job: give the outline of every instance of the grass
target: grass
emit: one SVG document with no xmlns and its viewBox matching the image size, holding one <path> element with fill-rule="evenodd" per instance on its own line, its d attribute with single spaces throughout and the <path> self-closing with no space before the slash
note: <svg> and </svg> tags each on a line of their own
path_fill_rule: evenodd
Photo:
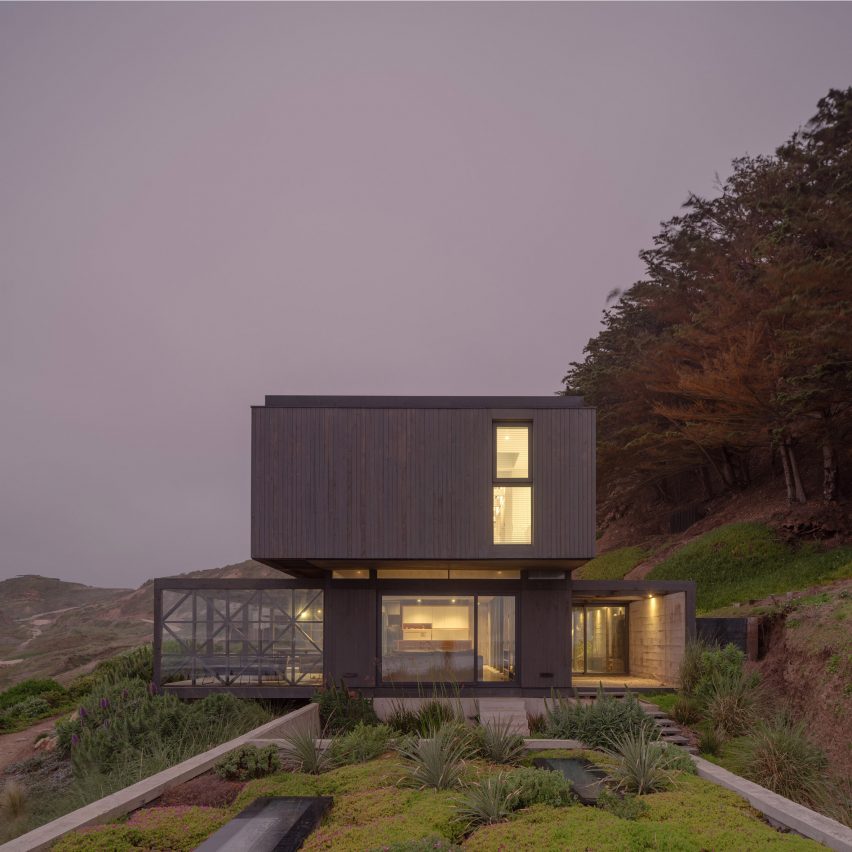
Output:
<svg viewBox="0 0 852 852">
<path fill-rule="evenodd" d="M 577 579 L 586 580 L 597 580 L 622 579 L 648 555 L 644 548 L 637 546 L 616 549 L 596 557 L 588 562 L 576 571 L 573 576 Z"/>
<path fill-rule="evenodd" d="M 720 527 L 688 543 L 653 569 L 647 577 L 651 580 L 694 580 L 697 585 L 697 609 L 701 612 L 709 612 L 733 603 L 754 600 L 852 576 L 852 548 L 843 546 L 829 551 L 811 543 L 791 550 L 765 525 L 754 523 L 737 523 Z"/>
<path fill-rule="evenodd" d="M 817 850 L 823 848 L 810 840 L 774 831 L 740 797 L 696 776 L 676 774 L 670 790 L 637 798 L 635 820 L 593 807 L 536 804 L 518 811 L 492 825 L 468 828 L 457 819 L 458 792 L 401 787 L 404 770 L 398 756 L 386 755 L 368 763 L 345 766 L 320 775 L 282 773 L 249 782 L 229 808 L 185 808 L 181 816 L 176 808 L 148 809 L 150 827 L 141 827 L 135 819 L 86 830 L 65 839 L 55 849 L 59 852 L 127 852 L 139 848 L 186 850 L 202 840 L 202 824 L 208 834 L 259 796 L 330 795 L 335 803 L 319 828 L 310 835 L 302 849 L 347 852 L 389 848 L 402 850 L 433 848 L 419 843 L 427 838 L 448 850 L 456 842 L 466 850 L 617 849 L 712 850 Z M 482 761 L 472 761 L 466 764 L 465 784 L 469 787 L 501 772 L 500 768 Z M 603 766 L 611 765 L 612 759 L 598 752 L 566 752 L 564 756 L 590 756 Z"/>
</svg>

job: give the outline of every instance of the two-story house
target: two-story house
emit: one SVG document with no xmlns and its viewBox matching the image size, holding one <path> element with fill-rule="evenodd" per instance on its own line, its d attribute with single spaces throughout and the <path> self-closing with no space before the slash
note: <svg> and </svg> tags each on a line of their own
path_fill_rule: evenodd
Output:
<svg viewBox="0 0 852 852">
<path fill-rule="evenodd" d="M 331 679 L 374 695 L 400 695 L 443 684 L 477 695 L 543 695 L 581 685 L 651 688 L 674 684 L 686 639 L 695 632 L 693 583 L 572 580 L 572 572 L 595 555 L 595 410 L 576 397 L 335 397 L 267 396 L 265 405 L 252 408 L 251 495 L 251 557 L 282 572 L 280 579 L 214 581 L 166 579 L 155 582 L 155 658 L 158 678 L 187 698 L 225 689 L 252 696 L 303 697 Z"/>
</svg>

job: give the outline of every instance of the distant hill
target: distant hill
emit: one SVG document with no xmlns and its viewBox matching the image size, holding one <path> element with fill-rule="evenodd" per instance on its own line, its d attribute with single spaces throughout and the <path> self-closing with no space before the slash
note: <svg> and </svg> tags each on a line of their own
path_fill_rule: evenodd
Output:
<svg viewBox="0 0 852 852">
<path fill-rule="evenodd" d="M 153 581 L 148 581 L 136 589 L 103 589 L 36 575 L 23 575 L 0 582 L 0 690 L 30 677 L 54 677 L 63 682 L 90 669 L 94 664 L 123 650 L 152 641 L 153 626 Z M 281 573 L 248 559 L 237 564 L 179 575 L 187 577 L 216 579 L 235 578 L 282 577 Z"/>
</svg>

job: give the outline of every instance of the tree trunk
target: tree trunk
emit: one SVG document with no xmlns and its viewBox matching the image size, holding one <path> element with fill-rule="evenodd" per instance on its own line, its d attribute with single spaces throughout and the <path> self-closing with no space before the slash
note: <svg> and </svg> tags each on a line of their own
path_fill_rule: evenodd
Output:
<svg viewBox="0 0 852 852">
<path fill-rule="evenodd" d="M 795 502 L 802 503 L 806 503 L 806 497 L 800 476 L 797 462 L 791 439 L 787 436 L 784 441 L 788 456 L 790 471 L 792 478 L 795 497 Z"/>
<path fill-rule="evenodd" d="M 837 454 L 831 439 L 826 435 L 823 440 L 822 448 L 823 458 L 823 499 L 827 502 L 836 502 L 838 499 L 838 469 Z"/>
<path fill-rule="evenodd" d="M 781 461 L 785 482 L 787 498 L 789 503 L 795 502 L 795 495 L 792 475 L 790 467 L 789 457 L 787 451 L 786 443 L 782 442 L 778 447 L 779 455 Z"/>
<path fill-rule="evenodd" d="M 713 496 L 712 489 L 706 467 L 701 465 L 696 469 L 698 478 L 702 488 L 705 500 L 710 500 Z"/>
<path fill-rule="evenodd" d="M 720 472 L 725 485 L 731 489 L 735 489 L 737 484 L 736 478 L 727 448 L 723 446 L 721 449 L 722 461 L 720 468 Z"/>
</svg>

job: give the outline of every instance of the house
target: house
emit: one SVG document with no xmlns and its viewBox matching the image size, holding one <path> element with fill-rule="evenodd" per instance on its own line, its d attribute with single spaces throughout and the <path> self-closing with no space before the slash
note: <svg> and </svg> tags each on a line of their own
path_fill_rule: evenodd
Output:
<svg viewBox="0 0 852 852">
<path fill-rule="evenodd" d="M 574 581 L 571 573 L 595 555 L 595 410 L 577 397 L 357 397 L 267 396 L 265 405 L 252 408 L 251 495 L 251 557 L 281 571 L 281 579 L 206 580 L 164 579 L 155 581 L 155 675 L 171 690 L 191 698 L 221 689 L 252 696 L 301 697 L 330 679 L 378 696 L 416 693 L 438 682 L 474 695 L 543 695 L 580 686 L 654 688 L 674 684 L 685 641 L 695 630 L 695 591 L 692 582 Z"/>
</svg>

